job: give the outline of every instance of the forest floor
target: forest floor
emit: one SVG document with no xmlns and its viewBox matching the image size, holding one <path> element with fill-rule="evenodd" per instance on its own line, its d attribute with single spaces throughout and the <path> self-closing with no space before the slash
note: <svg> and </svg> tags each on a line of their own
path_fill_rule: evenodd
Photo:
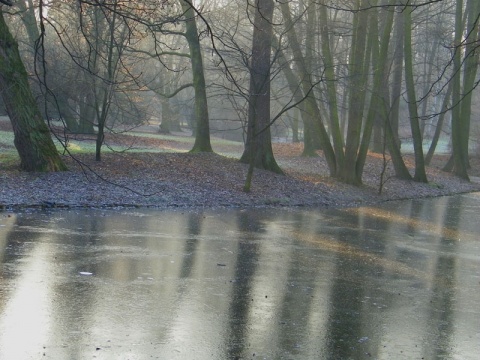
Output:
<svg viewBox="0 0 480 360">
<path fill-rule="evenodd" d="M 446 156 L 436 156 L 427 170 L 429 184 L 395 179 L 391 162 L 381 154 L 369 153 L 365 168 L 362 187 L 350 186 L 329 177 L 327 164 L 320 152 L 318 157 L 302 157 L 302 143 L 277 143 L 273 145 L 275 157 L 286 175 L 280 175 L 261 170 L 255 170 L 251 190 L 248 194 L 243 191 L 248 166 L 237 161 L 243 149 L 242 144 L 213 138 L 212 142 L 215 153 L 205 153 L 193 154 L 188 152 L 193 143 L 192 138 L 183 132 L 172 136 L 162 136 L 146 126 L 143 133 L 107 135 L 105 149 L 100 162 L 94 161 L 94 154 L 90 152 L 81 152 L 63 156 L 70 171 L 55 173 L 26 173 L 18 170 L 18 161 L 0 161 L 0 209 L 14 209 L 36 207 L 153 207 L 161 208 L 186 207 L 249 207 L 272 206 L 341 207 L 365 205 L 400 199 L 422 198 L 480 191 L 480 162 L 478 158 L 471 158 L 471 182 L 464 181 L 440 170 L 447 160 Z M 93 139 L 83 136 L 77 136 L 71 139 L 71 144 L 91 145 Z M 0 141 L 0 153 L 12 150 L 14 146 Z M 414 164 L 411 156 L 406 155 L 404 160 L 413 173 Z M 0 131 L 12 131 L 8 122 L 0 121 Z M 108 151 L 108 147 L 128 150 L 121 152 Z"/>
</svg>

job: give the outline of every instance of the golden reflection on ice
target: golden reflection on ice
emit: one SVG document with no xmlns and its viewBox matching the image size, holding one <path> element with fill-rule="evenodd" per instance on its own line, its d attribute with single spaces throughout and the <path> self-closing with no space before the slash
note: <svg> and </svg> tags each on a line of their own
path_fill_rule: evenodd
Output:
<svg viewBox="0 0 480 360">
<path fill-rule="evenodd" d="M 401 262 L 384 258 L 375 254 L 361 250 L 360 248 L 343 243 L 334 238 L 330 238 L 316 234 L 310 234 L 297 231 L 291 233 L 292 236 L 303 242 L 309 243 L 326 250 L 363 261 L 365 263 L 380 266 L 386 270 L 387 270 L 417 277 L 427 278 L 428 274 L 422 271 L 413 268 Z"/>
<path fill-rule="evenodd" d="M 359 208 L 350 208 L 345 210 L 347 213 L 366 216 L 386 221 L 397 224 L 407 225 L 422 231 L 426 231 L 434 235 L 441 237 L 445 237 L 454 240 L 459 240 L 463 238 L 469 238 L 475 235 L 469 233 L 460 231 L 456 229 L 452 229 L 437 223 L 409 217 L 383 209 L 371 207 L 363 207 Z"/>
</svg>

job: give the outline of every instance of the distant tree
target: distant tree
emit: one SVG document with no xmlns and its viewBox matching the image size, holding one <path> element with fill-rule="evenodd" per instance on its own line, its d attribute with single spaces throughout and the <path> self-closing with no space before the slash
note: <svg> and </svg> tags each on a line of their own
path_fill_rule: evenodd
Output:
<svg viewBox="0 0 480 360">
<path fill-rule="evenodd" d="M 180 125 L 179 118 L 178 114 L 172 109 L 171 100 L 168 98 L 162 98 L 161 104 L 162 108 L 161 115 L 161 122 L 159 126 L 159 132 L 163 134 L 170 134 L 173 132 L 179 132 L 182 130 Z"/>
<path fill-rule="evenodd" d="M 314 82 L 311 66 L 312 60 L 310 51 L 303 54 L 301 46 L 302 42 L 295 28 L 296 22 L 293 17 L 289 2 L 281 2 L 280 6 L 285 26 L 285 34 L 288 41 L 288 46 L 291 50 L 294 63 L 296 66 L 297 88 L 305 99 L 300 108 L 304 126 L 304 156 L 312 156 L 316 155 L 315 150 L 321 148 L 327 161 L 331 175 L 335 176 L 337 171 L 336 158 L 334 150 L 330 142 L 329 136 L 320 115 L 319 105 L 312 91 L 315 81 Z M 309 9 L 309 33 L 312 35 L 314 22 L 316 18 L 314 10 L 315 5 L 314 1 L 308 1 Z M 307 47 L 311 48 L 314 46 L 312 37 L 308 36 L 309 43 Z M 334 136 L 334 140 L 340 140 L 340 139 Z M 296 86 L 289 85 L 291 88 Z"/>
<path fill-rule="evenodd" d="M 159 126 L 159 132 L 165 134 L 169 134 L 173 132 L 181 132 L 182 130 L 180 124 L 180 117 L 178 113 L 174 108 L 172 103 L 172 99 L 178 92 L 178 90 L 185 88 L 178 85 L 180 76 L 171 76 L 176 74 L 175 72 L 169 71 L 164 67 L 156 66 L 160 70 L 155 73 L 155 79 L 151 87 L 149 86 L 155 94 L 157 94 L 161 102 L 161 122 Z M 168 68 L 173 68 L 173 61 L 179 64 L 179 59 L 172 57 L 170 57 L 166 64 Z"/>
<path fill-rule="evenodd" d="M 0 89 L 7 113 L 11 121 L 14 133 L 14 143 L 21 159 L 21 169 L 28 171 L 61 171 L 66 170 L 66 166 L 61 159 L 51 138 L 49 129 L 45 123 L 31 90 L 28 80 L 28 76 L 18 50 L 18 45 L 10 33 L 4 18 L 2 9 L 0 6 Z M 5 5 L 9 3 L 2 0 Z"/>
<path fill-rule="evenodd" d="M 101 149 L 104 142 L 107 122 L 115 94 L 119 89 L 119 84 L 128 82 L 130 78 L 124 56 L 126 44 L 133 42 L 132 37 L 135 27 L 135 23 L 131 23 L 125 16 L 120 16 L 119 11 L 122 5 L 118 0 L 114 0 L 108 7 L 103 7 L 81 2 L 78 9 L 80 28 L 86 48 L 84 49 L 85 75 L 89 77 L 90 91 L 89 105 L 93 111 L 93 118 L 97 127 L 96 142 L 96 152 L 95 157 L 97 161 L 101 161 Z"/>
</svg>

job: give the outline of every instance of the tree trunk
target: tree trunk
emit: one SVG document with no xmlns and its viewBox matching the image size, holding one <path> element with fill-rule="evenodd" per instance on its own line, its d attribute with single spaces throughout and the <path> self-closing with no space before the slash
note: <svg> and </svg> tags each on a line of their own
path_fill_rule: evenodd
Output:
<svg viewBox="0 0 480 360">
<path fill-rule="evenodd" d="M 95 98 L 94 94 L 90 90 L 85 96 L 81 95 L 78 102 L 79 110 L 79 117 L 78 132 L 84 134 L 95 134 L 94 126 L 95 120 L 95 103 L 94 98 Z"/>
<path fill-rule="evenodd" d="M 462 156 L 466 164 L 467 170 L 469 167 L 469 139 L 472 108 L 472 93 L 475 89 L 477 85 L 477 74 L 479 63 L 479 57 L 478 46 L 480 42 L 480 27 L 478 23 L 478 18 L 480 14 L 480 1 L 468 0 L 465 11 L 465 16 L 467 19 L 467 31 L 468 36 L 465 47 L 464 60 L 463 84 L 461 104 L 461 122 L 462 124 L 460 128 L 462 140 Z"/>
<path fill-rule="evenodd" d="M 345 148 L 345 159 L 344 166 L 340 171 L 340 176 L 341 180 L 349 184 L 360 185 L 362 180 L 357 177 L 355 168 L 362 127 L 366 93 L 365 63 L 367 62 L 366 53 L 367 28 L 369 16 L 369 11 L 360 11 L 354 15 L 354 23 L 351 56 L 349 63 L 349 104 L 347 134 Z M 357 0 L 355 8 L 359 9 L 363 7 L 363 3 Z"/>
<path fill-rule="evenodd" d="M 299 130 L 299 110 L 296 108 L 295 108 L 293 113 L 293 117 L 290 121 L 292 132 L 292 143 L 298 143 L 299 141 L 299 134 L 298 136 Z"/>
<path fill-rule="evenodd" d="M 104 12 L 102 22 L 94 29 L 100 36 L 103 22 L 108 26 L 106 30 L 108 31 L 106 41 L 102 42 L 99 35 L 95 40 L 97 41 L 96 45 L 97 49 L 96 60 L 101 58 L 102 47 L 105 46 L 106 55 L 105 72 L 103 79 L 105 81 L 99 82 L 98 79 L 94 79 L 95 87 L 95 107 L 98 131 L 96 141 L 96 161 L 101 161 L 101 148 L 105 139 L 105 129 L 114 91 L 115 79 L 123 47 L 122 44 L 125 38 L 125 27 L 120 32 L 121 36 L 116 36 L 116 31 L 121 27 L 117 25 L 117 2 L 113 2 L 113 9 L 110 20 Z M 95 9 L 96 14 L 102 9 Z"/>
<path fill-rule="evenodd" d="M 308 109 L 314 107 L 311 103 L 311 99 L 305 97 L 303 90 L 303 88 L 298 86 L 301 81 L 298 76 L 294 73 L 289 64 L 283 51 L 276 41 L 277 54 L 278 62 L 285 76 L 294 101 L 298 103 L 298 109 L 301 115 L 303 122 L 303 137 L 304 147 L 302 156 L 311 157 L 317 156 L 314 144 L 314 133 L 313 129 L 315 120 L 312 114 L 319 113 Z"/>
<path fill-rule="evenodd" d="M 408 180 L 412 180 L 413 179 L 406 166 L 403 160 L 399 144 L 397 142 L 393 128 L 391 123 L 387 117 L 384 124 L 385 137 L 388 150 L 390 154 L 395 171 L 395 174 L 397 178 Z"/>
<path fill-rule="evenodd" d="M 35 7 L 32 0 L 22 0 L 24 1 L 19 1 L 14 4 L 19 8 L 22 15 L 21 19 L 25 27 L 32 49 L 38 40 L 40 36 L 40 32 L 38 26 L 36 15 L 35 13 L 37 9 Z"/>
<path fill-rule="evenodd" d="M 161 123 L 159 127 L 159 132 L 165 134 L 169 134 L 173 132 L 180 132 L 181 130 L 180 124 L 178 119 L 178 115 L 172 111 L 172 107 L 170 103 L 170 99 L 166 98 L 162 99 L 161 106 L 162 106 L 161 115 Z"/>
<path fill-rule="evenodd" d="M 271 65 L 270 61 L 273 36 L 272 21 L 274 6 L 273 0 L 258 0 L 255 14 L 252 47 L 252 53 L 250 69 L 250 80 L 247 139 L 245 149 L 240 161 L 250 164 L 250 169 L 245 188 L 248 192 L 251 173 L 255 167 L 264 169 L 279 173 L 283 173 L 274 158 L 271 141 L 270 126 L 270 73 Z"/>
<path fill-rule="evenodd" d="M 392 133 L 396 143 L 401 149 L 401 142 L 399 136 L 399 117 L 400 101 L 402 94 L 403 64 L 403 56 L 404 38 L 403 34 L 404 30 L 404 17 L 402 13 L 404 7 L 399 7 L 395 20 L 394 39 L 395 37 L 395 47 L 393 57 L 393 74 L 391 96 L 390 125 L 391 123 Z"/>
<path fill-rule="evenodd" d="M 388 60 L 388 51 L 390 40 L 390 36 L 393 24 L 393 11 L 389 10 L 386 15 L 386 19 L 380 43 L 381 45 L 379 49 L 373 54 L 374 76 L 372 93 L 369 108 L 365 122 L 362 140 L 358 153 L 355 168 L 357 180 L 361 183 L 361 179 L 368 151 L 372 131 L 376 118 L 379 116 L 385 119 L 388 118 L 387 104 L 385 104 L 383 96 L 384 82 L 387 70 Z M 378 19 L 378 14 L 375 13 L 375 18 Z M 377 26 L 373 24 L 370 26 Z"/>
<path fill-rule="evenodd" d="M 405 28 L 404 37 L 405 35 L 404 44 L 405 78 L 406 82 L 406 88 L 408 100 L 408 104 L 413 142 L 415 158 L 415 169 L 414 180 L 420 182 L 428 182 L 425 169 L 425 165 L 423 151 L 423 141 L 419 121 L 415 88 L 413 70 L 412 32 L 412 23 L 411 19 L 413 8 L 409 8 L 404 11 Z"/>
<path fill-rule="evenodd" d="M 18 45 L 12 36 L 5 22 L 1 8 L 0 9 L 0 90 L 6 109 L 11 121 L 14 133 L 14 143 L 20 157 L 22 169 L 26 171 L 64 171 L 66 167 L 61 159 L 51 138 L 49 130 L 42 117 L 31 91 L 28 81 L 28 76 L 18 50 Z"/>
<path fill-rule="evenodd" d="M 203 62 L 197 26 L 195 17 L 195 13 L 189 1 L 180 0 L 181 5 L 184 13 L 186 28 L 185 36 L 189 46 L 192 69 L 193 85 L 195 93 L 195 118 L 196 122 L 195 131 L 195 142 L 191 152 L 212 152 L 210 137 L 208 107 Z"/>
<path fill-rule="evenodd" d="M 298 67 L 298 77 L 300 81 L 300 86 L 305 97 L 304 101 L 305 111 L 301 113 L 304 120 L 304 155 L 315 155 L 315 147 L 313 142 L 317 136 L 320 140 L 322 149 L 330 171 L 330 176 L 336 176 L 337 172 L 335 152 L 330 142 L 330 138 L 320 117 L 320 111 L 312 90 L 313 85 L 311 72 L 307 67 L 306 60 L 302 53 L 299 40 L 293 26 L 293 22 L 288 2 L 281 2 L 280 5 L 285 23 L 287 37 L 296 63 Z M 314 117 L 318 117 L 318 120 L 314 120 Z M 315 6 L 312 1 L 311 6 Z"/>
<path fill-rule="evenodd" d="M 452 83 L 450 82 L 447 89 L 447 92 L 443 101 L 439 117 L 433 137 L 428 151 L 425 157 L 425 163 L 428 167 L 432 159 L 435 152 L 436 147 L 441 134 L 444 121 L 449 105 L 449 101 L 451 97 L 452 91 Z"/>
<path fill-rule="evenodd" d="M 424 70 L 425 83 L 424 88 L 424 97 L 422 101 L 421 112 L 420 117 L 421 121 L 420 125 L 422 137 L 424 138 L 426 134 L 425 131 L 427 121 L 426 121 L 429 102 L 429 96 L 428 92 L 430 91 L 431 81 L 433 74 L 434 66 L 440 42 L 437 38 L 433 43 L 431 49 L 428 49 L 429 56 L 428 59 L 425 59 Z"/>
<path fill-rule="evenodd" d="M 454 168 L 455 175 L 459 177 L 467 180 L 469 179 L 467 171 L 467 161 L 464 150 L 463 142 L 468 142 L 468 138 L 464 139 L 464 134 L 462 127 L 467 125 L 462 117 L 461 100 L 462 102 L 461 81 L 461 68 L 462 64 L 461 53 L 461 45 L 463 34 L 463 0 L 457 0 L 455 22 L 455 37 L 454 41 L 455 51 L 453 59 L 453 77 L 452 81 L 453 85 L 452 102 L 452 145 Z"/>
<path fill-rule="evenodd" d="M 79 126 L 77 122 L 74 114 L 70 106 L 68 97 L 63 93 L 61 91 L 59 95 L 54 96 L 52 100 L 57 108 L 60 116 L 63 122 L 67 132 L 74 133 L 79 132 Z"/>
<path fill-rule="evenodd" d="M 274 39 L 277 50 L 277 60 L 284 74 L 293 98 L 296 103 L 298 103 L 298 107 L 303 121 L 303 134 L 304 148 L 302 156 L 312 157 L 317 156 L 313 142 L 313 131 L 312 129 L 314 121 L 313 116 L 311 116 L 306 106 L 307 102 L 302 88 L 297 85 L 301 82 L 298 76 L 293 71 L 290 66 L 282 49 L 277 40 Z"/>
<path fill-rule="evenodd" d="M 340 119 L 338 110 L 336 81 L 333 58 L 331 51 L 330 44 L 328 18 L 327 9 L 323 0 L 320 9 L 320 29 L 322 53 L 324 60 L 325 73 L 327 92 L 328 106 L 330 118 L 330 125 L 333 145 L 335 152 L 337 169 L 341 169 L 344 165 L 344 140 L 340 125 Z"/>
</svg>

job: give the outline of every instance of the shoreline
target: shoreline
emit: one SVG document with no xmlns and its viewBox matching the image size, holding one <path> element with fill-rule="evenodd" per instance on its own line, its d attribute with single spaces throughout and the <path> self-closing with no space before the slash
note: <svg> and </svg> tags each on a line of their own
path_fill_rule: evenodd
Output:
<svg viewBox="0 0 480 360">
<path fill-rule="evenodd" d="M 84 164 L 83 168 L 74 160 L 64 156 L 70 170 L 65 172 L 49 173 L 25 173 L 12 168 L 0 168 L 0 211 L 15 211 L 57 209 L 171 209 L 260 208 L 341 208 L 372 205 L 393 201 L 456 195 L 480 191 L 480 183 L 464 181 L 430 166 L 427 171 L 430 180 L 428 184 L 402 180 L 392 177 L 392 169 L 387 169 L 387 180 L 384 184 L 382 194 L 378 194 L 380 163 L 374 158 L 369 159 L 362 186 L 358 187 L 344 184 L 325 175 L 327 169 L 323 158 L 279 157 L 279 163 L 286 172 L 285 176 L 261 170 L 255 170 L 250 194 L 243 192 L 243 184 L 248 166 L 234 159 L 213 153 L 136 153 L 110 154 L 106 153 L 102 162 L 94 162 L 89 155 L 79 155 L 77 159 Z"/>
</svg>

